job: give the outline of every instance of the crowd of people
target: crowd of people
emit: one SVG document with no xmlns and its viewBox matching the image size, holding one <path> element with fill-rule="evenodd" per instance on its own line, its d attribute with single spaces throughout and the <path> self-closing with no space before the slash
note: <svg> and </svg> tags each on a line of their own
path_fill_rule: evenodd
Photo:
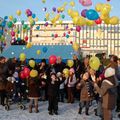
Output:
<svg viewBox="0 0 120 120">
<path fill-rule="evenodd" d="M 82 110 L 84 106 L 85 108 L 85 114 L 89 116 L 89 109 L 92 104 L 92 100 L 96 101 L 97 107 L 94 111 L 96 116 L 100 116 L 102 120 L 111 120 L 112 118 L 112 110 L 116 109 L 117 112 L 120 112 L 120 88 L 119 84 L 120 76 L 120 62 L 117 56 L 113 55 L 110 58 L 109 62 L 107 62 L 106 55 L 107 54 L 103 53 L 101 59 L 100 57 L 101 64 L 98 70 L 96 72 L 94 69 L 90 68 L 89 62 L 90 56 L 87 56 L 81 60 L 78 59 L 77 55 L 73 55 L 74 66 L 70 67 L 68 66 L 63 62 L 61 57 L 57 57 L 57 62 L 53 65 L 47 64 L 45 59 L 42 59 L 40 63 L 36 63 L 35 67 L 33 68 L 32 69 L 26 61 L 22 62 L 15 58 L 9 59 L 8 59 L 4 57 L 0 57 L 0 97 L 1 105 L 5 106 L 5 98 L 9 99 L 10 98 L 14 101 L 23 102 L 21 101 L 27 100 L 29 103 L 29 113 L 33 113 L 32 108 L 35 107 L 35 112 L 37 113 L 39 112 L 38 108 L 38 104 L 39 100 L 45 101 L 48 100 L 48 111 L 50 115 L 54 114 L 58 115 L 58 102 L 66 102 L 70 104 L 74 104 L 75 101 L 79 101 L 79 107 L 78 114 L 82 114 Z M 26 78 L 21 78 L 20 73 L 25 67 L 29 68 L 31 70 L 36 70 L 36 76 L 33 75 Z M 67 76 L 62 72 L 65 68 L 69 69 L 69 73 Z M 32 57 L 31 60 L 35 60 Z"/>
</svg>

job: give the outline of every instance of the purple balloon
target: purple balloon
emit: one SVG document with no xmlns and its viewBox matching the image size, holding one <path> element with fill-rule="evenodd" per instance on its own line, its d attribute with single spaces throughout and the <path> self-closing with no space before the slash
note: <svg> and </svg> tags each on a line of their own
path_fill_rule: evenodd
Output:
<svg viewBox="0 0 120 120">
<path fill-rule="evenodd" d="M 27 16 L 32 16 L 32 11 L 28 11 L 27 14 Z"/>
<path fill-rule="evenodd" d="M 86 12 L 89 10 L 85 9 L 83 11 L 82 9 L 81 16 L 82 16 L 86 18 Z"/>
<path fill-rule="evenodd" d="M 55 12 L 56 12 L 56 8 L 54 6 L 52 10 Z"/>
<path fill-rule="evenodd" d="M 46 28 L 48 26 L 48 22 L 46 22 L 45 24 Z"/>
</svg>

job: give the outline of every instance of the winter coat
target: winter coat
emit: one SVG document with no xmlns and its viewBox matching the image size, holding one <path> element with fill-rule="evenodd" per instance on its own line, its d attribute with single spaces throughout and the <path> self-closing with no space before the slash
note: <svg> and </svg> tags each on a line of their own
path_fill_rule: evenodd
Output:
<svg viewBox="0 0 120 120">
<path fill-rule="evenodd" d="M 80 101 L 91 101 L 92 100 L 94 96 L 93 85 L 91 81 L 91 80 L 88 79 L 87 81 L 83 80 L 81 80 L 79 86 L 78 86 L 80 89 Z"/>
<path fill-rule="evenodd" d="M 29 90 L 28 95 L 29 98 L 39 98 L 39 85 L 40 83 L 38 78 L 37 77 L 35 78 L 29 78 L 28 82 L 28 86 Z"/>
<path fill-rule="evenodd" d="M 62 63 L 57 63 L 56 66 L 56 73 L 61 72 L 62 74 L 64 67 L 65 69 L 65 65 L 66 66 L 64 62 L 60 62 Z"/>
<path fill-rule="evenodd" d="M 99 86 L 96 84 L 94 86 L 97 91 L 102 97 L 102 107 L 106 109 L 113 110 L 115 108 L 116 102 L 117 92 L 115 80 L 114 76 L 110 78 L 109 77 L 109 81 L 108 79 L 103 80 L 101 87 L 97 87 Z"/>
</svg>

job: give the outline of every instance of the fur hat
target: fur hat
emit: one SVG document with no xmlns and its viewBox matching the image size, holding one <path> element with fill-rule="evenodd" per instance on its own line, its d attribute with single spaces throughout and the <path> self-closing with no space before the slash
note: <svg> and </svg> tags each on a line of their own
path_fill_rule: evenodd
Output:
<svg viewBox="0 0 120 120">
<path fill-rule="evenodd" d="M 115 75 L 115 69 L 111 67 L 110 67 L 106 69 L 104 74 L 105 78 L 111 77 Z"/>
</svg>

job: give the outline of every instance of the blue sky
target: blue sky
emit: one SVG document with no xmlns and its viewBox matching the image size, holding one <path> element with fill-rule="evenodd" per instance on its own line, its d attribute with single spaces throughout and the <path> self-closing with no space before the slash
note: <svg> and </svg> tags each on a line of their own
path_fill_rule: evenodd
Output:
<svg viewBox="0 0 120 120">
<path fill-rule="evenodd" d="M 0 15 L 1 17 L 8 16 L 13 15 L 11 16 L 18 17 L 16 16 L 16 12 L 19 8 L 22 12 L 22 15 L 20 17 L 21 21 L 22 19 L 26 19 L 25 12 L 25 10 L 29 8 L 30 10 L 31 8 L 32 12 L 36 14 L 36 15 L 39 19 L 40 20 L 44 20 L 45 12 L 43 12 L 43 8 L 45 7 L 47 8 L 47 12 L 51 13 L 53 7 L 57 7 L 62 5 L 64 2 L 68 2 L 68 3 L 72 0 L 46 0 L 46 2 L 44 5 L 41 1 L 43 0 L 0 0 Z M 112 0 L 108 3 L 110 3 L 112 7 L 111 16 L 118 16 L 120 19 L 120 0 Z M 83 11 L 81 10 L 86 8 L 85 7 L 81 7 L 83 6 L 77 2 L 80 0 L 74 0 L 76 4 L 74 8 L 74 9 L 79 11 L 79 12 Z M 98 3 L 105 3 L 108 1 L 106 0 L 92 0 L 93 4 L 90 8 L 95 8 L 95 5 Z M 66 13 L 64 13 L 65 15 L 65 20 L 69 20 L 70 19 Z"/>
</svg>

